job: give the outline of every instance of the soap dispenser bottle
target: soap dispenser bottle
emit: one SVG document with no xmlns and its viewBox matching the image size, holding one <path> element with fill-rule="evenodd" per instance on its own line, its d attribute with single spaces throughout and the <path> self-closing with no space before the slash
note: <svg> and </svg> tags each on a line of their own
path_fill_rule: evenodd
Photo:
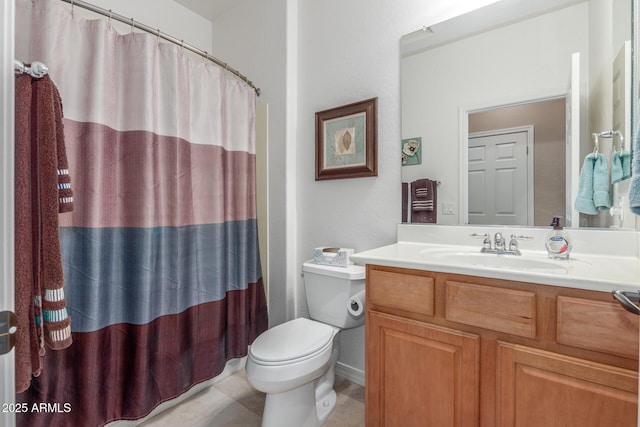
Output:
<svg viewBox="0 0 640 427">
<path fill-rule="evenodd" d="M 549 258 L 556 259 L 568 259 L 572 246 L 568 233 L 563 228 L 560 222 L 561 218 L 557 216 L 553 218 L 551 225 L 554 228 L 548 232 L 545 240 L 545 244 Z"/>
</svg>

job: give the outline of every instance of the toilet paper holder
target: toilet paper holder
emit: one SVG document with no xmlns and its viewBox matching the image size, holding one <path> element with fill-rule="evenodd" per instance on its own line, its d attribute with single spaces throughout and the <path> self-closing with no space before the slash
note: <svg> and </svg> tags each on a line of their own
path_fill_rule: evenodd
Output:
<svg viewBox="0 0 640 427">
<path fill-rule="evenodd" d="M 364 314 L 365 304 L 365 290 L 362 290 L 349 298 L 347 302 L 347 309 L 350 314 L 354 317 L 359 317 Z"/>
</svg>

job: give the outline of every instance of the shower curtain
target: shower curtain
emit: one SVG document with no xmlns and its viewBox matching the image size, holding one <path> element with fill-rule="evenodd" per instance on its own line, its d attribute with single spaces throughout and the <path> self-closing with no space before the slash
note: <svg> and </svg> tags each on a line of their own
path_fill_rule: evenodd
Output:
<svg viewBox="0 0 640 427">
<path fill-rule="evenodd" d="M 74 183 L 75 210 L 59 218 L 67 303 L 73 338 L 70 348 L 45 353 L 42 374 L 32 380 L 29 390 L 16 396 L 18 401 L 43 410 L 17 414 L 18 426 L 99 426 L 118 419 L 137 419 L 149 413 L 155 406 L 220 373 L 228 359 L 246 355 L 248 346 L 267 326 L 267 313 L 258 252 L 255 195 L 255 92 L 220 68 L 201 59 L 190 58 L 180 47 L 161 42 L 153 35 L 137 33 L 120 35 L 106 19 L 88 20 L 54 0 L 16 0 L 16 57 L 26 62 L 39 60 L 47 64 L 62 97 L 69 173 Z"/>
</svg>

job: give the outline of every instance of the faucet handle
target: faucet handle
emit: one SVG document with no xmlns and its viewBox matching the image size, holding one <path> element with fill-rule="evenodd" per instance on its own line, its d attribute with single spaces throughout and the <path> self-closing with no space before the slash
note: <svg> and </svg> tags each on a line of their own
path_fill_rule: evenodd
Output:
<svg viewBox="0 0 640 427">
<path fill-rule="evenodd" d="M 479 233 L 475 233 L 471 234 L 471 237 L 481 237 L 485 240 L 482 241 L 482 249 L 491 249 L 491 236 L 489 236 L 489 233 L 483 233 L 485 234 Z"/>
<path fill-rule="evenodd" d="M 505 245 L 505 241 L 502 235 L 502 233 L 498 232 L 496 232 L 494 236 L 494 241 L 495 249 L 504 249 Z"/>
<path fill-rule="evenodd" d="M 518 239 L 533 239 L 533 237 L 524 235 L 520 235 L 512 234 L 511 237 L 509 244 L 509 251 L 518 252 L 519 252 L 518 247 Z"/>
<path fill-rule="evenodd" d="M 514 234 L 512 234 L 511 237 L 509 244 L 509 251 L 518 251 L 518 245 L 517 236 Z"/>
<path fill-rule="evenodd" d="M 491 242 L 490 235 L 487 233 L 485 233 L 483 243 L 483 248 L 490 250 L 491 248 Z"/>
<path fill-rule="evenodd" d="M 474 237 L 481 237 L 485 240 L 483 240 L 482 248 L 490 250 L 491 248 L 491 242 L 490 235 L 487 233 L 481 234 L 483 233 L 474 233 L 469 236 Z"/>
</svg>

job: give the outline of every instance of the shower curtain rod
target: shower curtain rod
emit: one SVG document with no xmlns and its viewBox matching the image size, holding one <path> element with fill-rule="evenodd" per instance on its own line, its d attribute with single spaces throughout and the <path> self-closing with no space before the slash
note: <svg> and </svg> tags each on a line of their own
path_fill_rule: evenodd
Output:
<svg viewBox="0 0 640 427">
<path fill-rule="evenodd" d="M 235 75 L 255 90 L 257 96 L 260 96 L 260 88 L 258 88 L 245 76 L 238 71 L 231 67 L 226 63 L 214 57 L 205 51 L 188 44 L 183 41 L 169 35 L 161 32 L 160 29 L 155 29 L 126 17 L 83 1 L 77 0 L 60 0 L 62 1 L 71 4 L 72 10 L 74 6 L 77 6 L 129 25 L 133 28 L 136 28 L 154 35 L 177 45 L 207 59 Z"/>
</svg>

